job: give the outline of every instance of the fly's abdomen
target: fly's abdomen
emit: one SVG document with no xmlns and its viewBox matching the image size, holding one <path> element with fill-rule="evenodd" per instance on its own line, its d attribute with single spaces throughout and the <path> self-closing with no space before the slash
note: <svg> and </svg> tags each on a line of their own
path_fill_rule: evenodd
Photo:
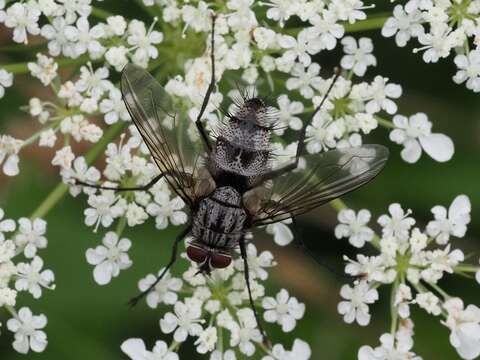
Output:
<svg viewBox="0 0 480 360">
<path fill-rule="evenodd" d="M 240 207 L 240 194 L 231 188 L 223 187 L 217 189 L 211 196 L 202 200 L 199 205 L 198 211 L 194 214 L 192 228 L 192 235 L 195 239 L 212 248 L 223 249 L 231 249 L 237 246 L 241 238 L 244 234 L 244 226 L 247 216 L 245 210 Z"/>
</svg>

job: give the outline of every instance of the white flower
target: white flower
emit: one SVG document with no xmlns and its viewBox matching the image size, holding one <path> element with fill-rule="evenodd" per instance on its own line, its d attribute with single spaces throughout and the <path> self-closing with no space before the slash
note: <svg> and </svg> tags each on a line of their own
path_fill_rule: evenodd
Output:
<svg viewBox="0 0 480 360">
<path fill-rule="evenodd" d="M 178 196 L 170 200 L 168 196 L 164 193 L 157 193 L 154 198 L 155 202 L 150 203 L 147 207 L 147 212 L 152 216 L 156 216 L 156 227 L 159 229 L 165 229 L 168 225 L 169 221 L 175 226 L 183 224 L 187 222 L 187 217 L 186 212 L 180 211 L 185 205 L 182 199 Z"/>
<path fill-rule="evenodd" d="M 373 44 L 371 38 L 360 38 L 358 42 L 351 36 L 348 36 L 343 38 L 341 42 L 344 47 L 343 49 L 346 55 L 342 57 L 340 64 L 343 68 L 347 69 L 351 69 L 355 75 L 359 76 L 363 76 L 366 71 L 368 66 L 376 66 L 377 62 L 375 57 L 372 53 L 373 49 Z"/>
<path fill-rule="evenodd" d="M 461 29 L 453 30 L 445 23 L 440 23 L 430 27 L 430 32 L 427 33 L 423 32 L 418 35 L 418 40 L 424 47 L 414 49 L 414 52 L 425 50 L 423 54 L 423 59 L 426 63 L 437 62 L 440 58 L 444 58 L 448 56 L 452 48 L 463 45 L 463 37 L 461 34 Z"/>
<path fill-rule="evenodd" d="M 223 353 L 222 352 L 218 350 L 214 350 L 211 354 L 209 360 L 236 360 L 235 352 L 232 350 L 228 350 Z"/>
<path fill-rule="evenodd" d="M 85 220 L 85 224 L 88 226 L 96 225 L 94 231 L 96 231 L 100 224 L 105 227 L 109 227 L 113 222 L 114 219 L 122 215 L 124 211 L 124 206 L 122 202 L 118 200 L 113 191 L 107 190 L 109 191 L 104 191 L 99 195 L 90 195 L 88 199 L 88 203 L 91 207 L 84 210 Z"/>
<path fill-rule="evenodd" d="M 273 235 L 275 243 L 280 246 L 285 246 L 292 242 L 294 237 L 292 232 L 287 224 L 291 223 L 291 218 L 283 221 L 272 224 L 267 225 L 266 232 Z"/>
<path fill-rule="evenodd" d="M 40 136 L 39 143 L 38 143 L 40 147 L 50 147 L 50 148 L 54 147 L 57 137 L 54 130 L 52 129 L 46 129 L 41 132 Z"/>
<path fill-rule="evenodd" d="M 110 125 L 117 122 L 119 119 L 125 121 L 130 120 L 130 116 L 122 99 L 121 92 L 116 88 L 112 88 L 109 93 L 109 98 L 103 99 L 100 103 L 99 108 L 101 112 L 105 114 L 104 119 L 106 124 Z"/>
<path fill-rule="evenodd" d="M 418 253 L 420 252 L 427 247 L 428 243 L 428 239 L 427 235 L 423 234 L 418 228 L 414 228 L 411 233 L 411 236 L 409 240 L 410 246 L 412 253 Z"/>
<path fill-rule="evenodd" d="M 74 155 L 70 146 L 66 146 L 61 149 L 57 151 L 56 152 L 54 158 L 53 158 L 51 163 L 55 166 L 59 166 L 63 169 L 69 169 L 71 166 L 72 161 L 75 159 L 75 155 Z"/>
<path fill-rule="evenodd" d="M 172 305 L 176 303 L 178 298 L 177 292 L 182 288 L 182 280 L 178 278 L 172 277 L 168 271 L 163 277 L 149 293 L 146 297 L 146 301 L 149 307 L 153 308 L 157 308 L 158 304 L 162 303 Z M 141 292 L 145 291 L 155 282 L 157 277 L 153 274 L 149 274 L 144 278 L 139 281 L 138 287 Z M 159 270 L 158 275 L 159 275 L 163 272 L 164 268 Z"/>
<path fill-rule="evenodd" d="M 37 77 L 41 81 L 43 85 L 47 86 L 57 75 L 58 65 L 53 58 L 50 58 L 42 54 L 37 53 L 37 63 L 31 62 L 28 63 L 28 67 L 33 77 Z"/>
<path fill-rule="evenodd" d="M 307 125 L 306 132 L 306 148 L 308 153 L 313 154 L 328 150 L 330 148 L 334 148 L 336 144 L 336 139 L 340 137 L 344 130 L 338 122 L 334 121 L 329 113 L 319 111 L 313 118 L 311 124 Z"/>
<path fill-rule="evenodd" d="M 132 263 L 127 253 L 131 246 L 131 241 L 125 238 L 119 240 L 119 238 L 115 232 L 107 232 L 102 241 L 103 245 L 99 245 L 94 249 L 91 248 L 86 251 L 86 258 L 88 263 L 95 266 L 93 273 L 95 281 L 100 285 L 105 285 L 109 283 L 113 277 L 118 277 L 120 270 L 124 270 L 130 267 Z"/>
<path fill-rule="evenodd" d="M 444 303 L 444 307 L 448 313 L 447 320 L 443 324 L 447 326 L 451 331 L 450 338 L 450 342 L 456 349 L 460 356 L 464 359 L 476 359 L 480 354 L 480 309 L 474 305 L 469 305 L 464 309 L 463 301 L 459 298 L 451 298 Z"/>
<path fill-rule="evenodd" d="M 14 176 L 19 173 L 19 169 L 18 165 L 19 159 L 18 154 L 23 144 L 23 141 L 14 138 L 8 135 L 0 135 L 0 164 L 3 163 L 2 169 L 5 175 L 10 176 Z M 0 71 L 0 77 L 1 75 L 1 69 Z M 1 78 L 0 81 L 1 84 Z"/>
<path fill-rule="evenodd" d="M 33 35 L 37 35 L 40 33 L 40 29 L 38 25 L 38 21 L 41 14 L 40 10 L 33 5 L 20 3 L 15 3 L 7 9 L 4 23 L 6 27 L 14 28 L 13 33 L 13 39 L 15 42 L 27 44 L 28 43 L 27 32 Z"/>
<path fill-rule="evenodd" d="M 195 345 L 197 345 L 197 352 L 201 354 L 205 354 L 205 353 L 213 351 L 215 347 L 217 340 L 217 328 L 215 327 L 210 326 L 202 331 L 199 335 L 197 340 L 195 341 Z"/>
<path fill-rule="evenodd" d="M 40 330 L 46 326 L 47 322 L 47 318 L 43 314 L 36 316 L 33 315 L 30 309 L 26 307 L 22 307 L 18 313 L 18 318 L 12 318 L 7 321 L 7 328 L 15 334 L 15 339 L 13 343 L 13 348 L 20 353 L 27 354 L 30 349 L 35 352 L 40 352 L 44 351 L 47 345 L 47 337 L 44 331 Z"/>
<path fill-rule="evenodd" d="M 28 258 L 32 258 L 36 255 L 37 249 L 42 249 L 46 248 L 47 244 L 47 240 L 45 236 L 46 232 L 46 228 L 47 224 L 45 220 L 38 218 L 31 220 L 27 218 L 20 218 L 18 221 L 19 224 L 18 233 L 15 238 L 15 243 L 19 248 L 24 250 L 24 255 Z"/>
<path fill-rule="evenodd" d="M 271 354 L 266 356 L 261 359 L 263 360 L 306 360 L 310 359 L 311 355 L 311 350 L 309 345 L 305 342 L 299 339 L 295 339 L 293 345 L 292 350 L 288 351 L 280 344 L 276 344 L 272 347 Z"/>
<path fill-rule="evenodd" d="M 454 60 L 454 61 L 458 68 L 457 72 L 453 78 L 454 81 L 458 84 L 462 83 L 466 81 L 466 87 L 471 90 L 475 92 L 480 92 L 480 47 L 475 50 L 471 50 L 467 55 L 457 55 Z"/>
<path fill-rule="evenodd" d="M 135 51 L 132 57 L 133 62 L 140 66 L 146 67 L 150 58 L 154 59 L 158 57 L 158 49 L 153 45 L 157 45 L 163 41 L 163 35 L 160 31 L 153 30 L 156 20 L 156 18 L 147 32 L 144 23 L 138 20 L 132 20 L 128 27 L 128 34 L 127 41 L 129 45 L 133 46 L 132 50 L 136 50 Z"/>
<path fill-rule="evenodd" d="M 70 185 L 69 191 L 72 196 L 77 196 L 82 190 L 86 194 L 94 194 L 96 191 L 96 189 L 87 186 L 75 185 L 75 179 L 86 183 L 93 184 L 100 180 L 101 175 L 98 169 L 92 166 L 90 167 L 88 166 L 84 157 L 80 156 L 73 161 L 73 166 L 69 168 L 64 168 L 60 171 L 64 182 Z"/>
<path fill-rule="evenodd" d="M 11 259 L 15 256 L 16 248 L 15 243 L 11 240 L 7 240 L 3 241 L 3 239 L 0 243 L 0 264 L 5 264 L 9 263 Z M 16 268 L 14 268 L 14 272 L 16 272 Z M 4 282 L 0 282 L 1 285 Z M 11 274 L 7 275 L 10 276 Z M 8 273 L 10 273 L 9 270 Z"/>
<path fill-rule="evenodd" d="M 127 48 L 121 45 L 122 46 L 113 47 L 109 48 L 105 54 L 105 58 L 108 63 L 115 68 L 116 71 L 120 72 L 125 66 L 128 62 L 127 56 L 128 50 Z"/>
<path fill-rule="evenodd" d="M 75 87 L 78 91 L 94 98 L 98 98 L 106 92 L 115 89 L 112 85 L 112 83 L 108 80 L 109 76 L 109 70 L 105 67 L 100 67 L 94 70 L 90 62 L 85 66 L 80 67 L 80 76 L 79 80 L 75 82 Z"/>
<path fill-rule="evenodd" d="M 369 211 L 365 209 L 360 209 L 357 215 L 352 209 L 342 209 L 338 214 L 338 221 L 341 223 L 335 227 L 335 236 L 339 239 L 347 236 L 350 244 L 358 248 L 364 247 L 365 242 L 371 241 L 374 236 L 374 232 L 367 225 L 371 218 L 371 215 Z"/>
<path fill-rule="evenodd" d="M 188 298 L 183 302 L 176 302 L 174 306 L 174 313 L 168 312 L 164 316 L 160 321 L 160 329 L 166 334 L 174 332 L 173 337 L 176 342 L 184 342 L 187 338 L 188 335 L 193 336 L 198 336 L 202 331 L 202 326 L 199 324 L 203 322 L 201 318 L 201 303 L 196 299 L 192 298 Z"/>
<path fill-rule="evenodd" d="M 286 80 L 286 88 L 289 90 L 293 90 L 298 89 L 300 93 L 304 98 L 309 99 L 313 97 L 314 93 L 314 89 L 319 89 L 321 85 L 323 80 L 319 75 L 320 70 L 320 66 L 316 63 L 311 64 L 306 70 L 302 64 L 296 63 L 291 71 L 291 75 L 294 76 Z"/>
<path fill-rule="evenodd" d="M 369 257 L 362 254 L 357 254 L 357 261 L 354 261 L 345 257 L 343 258 L 349 262 L 345 267 L 345 273 L 349 274 L 352 276 L 360 276 L 364 279 L 368 281 L 388 282 L 390 276 L 389 271 L 385 271 L 385 265 L 384 260 L 382 256 L 373 256 Z"/>
<path fill-rule="evenodd" d="M 64 17 L 55 17 L 51 23 L 43 26 L 41 30 L 41 35 L 49 40 L 48 47 L 50 55 L 55 56 L 55 57 L 61 54 L 71 57 L 75 57 L 74 45 L 67 39 L 66 34 L 66 28 L 71 24 L 67 22 Z"/>
<path fill-rule="evenodd" d="M 340 296 L 348 301 L 341 301 L 338 305 L 338 312 L 343 316 L 343 320 L 347 323 L 353 323 L 355 320 L 360 326 L 365 326 L 369 324 L 371 316 L 369 312 L 368 304 L 371 304 L 378 300 L 378 293 L 376 289 L 370 288 L 366 281 L 361 281 L 355 284 L 353 288 L 348 285 L 341 286 Z"/>
<path fill-rule="evenodd" d="M 252 356 L 255 351 L 255 346 L 252 342 L 259 342 L 262 340 L 262 336 L 258 328 L 258 326 L 252 310 L 249 308 L 244 308 L 237 311 L 237 316 L 240 323 L 234 323 L 231 329 L 230 346 L 239 346 L 240 352 L 248 356 Z"/>
<path fill-rule="evenodd" d="M 296 327 L 296 321 L 303 317 L 305 310 L 305 306 L 303 303 L 299 303 L 297 299 L 293 297 L 289 297 L 287 290 L 283 289 L 276 295 L 276 298 L 270 297 L 265 297 L 262 301 L 262 305 L 265 310 L 264 314 L 264 318 L 267 322 L 274 323 L 274 322 L 282 326 L 282 332 L 290 332 Z"/>
<path fill-rule="evenodd" d="M 168 349 L 168 345 L 163 341 L 156 341 L 155 345 L 152 351 L 148 351 L 143 340 L 138 338 L 132 338 L 125 341 L 121 344 L 121 350 L 132 360 L 178 360 L 179 358 L 177 354 L 173 352 Z"/>
<path fill-rule="evenodd" d="M 250 276 L 251 279 L 257 279 L 266 280 L 268 276 L 268 272 L 264 269 L 277 265 L 274 260 L 273 255 L 270 251 L 264 251 L 259 254 L 256 247 L 250 242 L 247 246 L 247 256 L 249 268 Z M 235 268 L 240 271 L 244 270 L 244 260 L 240 258 L 235 261 Z"/>
<path fill-rule="evenodd" d="M 293 15 L 296 8 L 295 5 L 295 1 L 289 0 L 271 0 L 267 2 L 262 2 L 261 4 L 270 8 L 267 11 L 267 18 L 271 19 L 275 21 L 279 22 L 280 26 L 283 28 L 285 21 L 289 19 L 291 15 Z"/>
<path fill-rule="evenodd" d="M 278 97 L 277 102 L 279 110 L 276 114 L 278 118 L 276 123 L 274 132 L 278 135 L 282 135 L 287 127 L 297 131 L 301 129 L 303 124 L 301 119 L 295 115 L 301 114 L 303 112 L 304 108 L 303 104 L 298 101 L 290 101 L 287 95 L 282 94 Z"/>
<path fill-rule="evenodd" d="M 393 117 L 393 122 L 396 128 L 390 132 L 390 139 L 395 143 L 403 145 L 404 149 L 401 152 L 402 159 L 409 163 L 414 163 L 419 159 L 423 150 L 436 161 L 443 162 L 450 160 L 454 152 L 454 146 L 452 140 L 447 136 L 443 134 L 431 133 L 432 124 L 424 113 L 417 113 L 408 118 L 401 115 L 397 115 Z"/>
<path fill-rule="evenodd" d="M 467 226 L 470 222 L 470 218 L 471 204 L 469 198 L 465 195 L 458 195 L 453 201 L 448 210 L 448 214 L 446 208 L 442 206 L 436 206 L 432 208 L 432 212 L 435 218 L 435 220 L 430 221 L 427 226 L 427 234 L 435 238 L 438 244 L 443 245 L 448 242 L 450 235 L 458 237 L 463 237 L 467 231 Z"/>
<path fill-rule="evenodd" d="M 104 33 L 103 26 L 98 25 L 91 28 L 87 18 L 85 17 L 81 17 L 76 21 L 76 26 L 70 25 L 65 28 L 65 35 L 67 40 L 73 43 L 72 48 L 73 54 L 76 56 L 80 56 L 88 51 L 90 59 L 97 59 L 101 57 L 105 51 L 105 49 L 98 40 L 105 35 Z"/>
<path fill-rule="evenodd" d="M 73 23 L 77 18 L 77 13 L 81 17 L 88 17 L 91 12 L 91 0 L 58 0 L 58 2 L 62 4 L 61 8 L 63 9 L 65 13 L 64 15 L 68 23 Z"/>
<path fill-rule="evenodd" d="M 381 346 L 373 349 L 369 346 L 362 346 L 358 352 L 358 360 L 397 360 L 423 360 L 410 351 L 413 346 L 413 342 L 410 336 L 406 336 L 399 331 L 398 331 L 395 337 L 388 333 L 384 334 L 380 337 Z"/>
<path fill-rule="evenodd" d="M 17 291 L 14 290 L 9 288 L 1 288 L 0 286 L 0 307 L 7 306 L 11 306 L 11 307 L 15 306 L 16 303 Z"/>
<path fill-rule="evenodd" d="M 13 82 L 13 74 L 6 71 L 7 70 L 1 69 L 0 70 L 0 98 L 2 98 L 4 96 L 5 92 L 5 88 L 8 87 L 12 86 Z"/>
<path fill-rule="evenodd" d="M 395 35 L 395 41 L 397 45 L 401 47 L 405 46 L 412 36 L 416 37 L 423 32 L 423 27 L 421 24 L 422 20 L 422 13 L 416 9 L 412 12 L 406 13 L 401 5 L 396 5 L 393 11 L 393 17 L 390 17 L 384 24 L 381 32 L 383 36 L 388 37 Z"/>
<path fill-rule="evenodd" d="M 287 35 L 280 36 L 278 42 L 281 47 L 287 49 L 282 56 L 284 59 L 293 62 L 298 58 L 299 62 L 306 67 L 311 64 L 311 55 L 317 54 L 322 48 L 322 42 L 313 28 L 305 28 L 299 32 L 296 40 L 294 37 Z"/>
<path fill-rule="evenodd" d="M 460 262 L 464 261 L 465 257 L 462 251 L 458 249 L 455 249 L 450 252 L 450 244 L 443 249 L 436 249 L 432 251 L 423 251 L 423 258 L 421 262 L 424 266 L 427 265 L 428 267 L 421 271 L 421 276 L 426 282 L 437 283 L 442 277 L 444 272 L 453 273 L 455 268 Z"/>
<path fill-rule="evenodd" d="M 381 76 L 376 76 L 369 89 L 369 94 L 368 99 L 370 99 L 365 106 L 366 111 L 373 114 L 378 112 L 382 109 L 384 110 L 389 114 L 395 114 L 397 111 L 397 105 L 390 99 L 396 99 L 400 97 L 402 93 L 402 89 L 400 85 L 388 83 L 388 79 Z"/>
<path fill-rule="evenodd" d="M 416 299 L 415 297 L 414 303 L 418 304 L 419 306 L 425 310 L 430 314 L 437 316 L 441 314 L 440 299 L 435 295 L 431 292 L 427 292 L 423 293 L 417 294 Z"/>
<path fill-rule="evenodd" d="M 383 237 L 389 237 L 393 236 L 401 240 L 407 240 L 409 237 L 409 231 L 411 227 L 415 224 L 415 220 L 411 217 L 409 217 L 411 210 L 404 211 L 398 203 L 394 203 L 389 206 L 389 212 L 391 216 L 386 215 L 382 215 L 378 218 L 378 222 L 382 227 L 382 231 Z"/>
<path fill-rule="evenodd" d="M 316 14 L 312 16 L 309 20 L 313 26 L 319 41 L 321 42 L 321 48 L 323 49 L 332 50 L 336 45 L 337 39 L 341 38 L 344 34 L 344 27 L 339 23 L 336 14 L 332 11 L 326 10 L 322 10 L 321 14 Z"/>
<path fill-rule="evenodd" d="M 411 288 L 403 283 L 401 283 L 398 287 L 396 294 L 395 293 L 394 305 L 397 306 L 399 316 L 403 319 L 406 319 L 410 317 L 410 311 L 409 304 L 412 299 L 412 295 Z"/>
<path fill-rule="evenodd" d="M 40 298 L 42 293 L 42 287 L 53 289 L 56 287 L 52 284 L 54 280 L 54 275 L 52 271 L 47 269 L 42 271 L 43 266 L 43 262 L 41 258 L 37 256 L 35 256 L 30 264 L 26 263 L 21 263 L 17 264 L 17 274 L 18 278 L 15 283 L 16 290 L 20 291 L 24 291 L 28 290 L 33 296 L 36 299 Z"/>
<path fill-rule="evenodd" d="M 0 208 L 0 244 L 4 243 L 5 237 L 4 232 L 11 232 L 15 230 L 16 226 L 15 221 L 11 219 L 4 219 L 5 214 L 4 210 Z M 2 262 L 1 257 L 0 258 L 0 262 Z"/>
<path fill-rule="evenodd" d="M 127 208 L 125 212 L 125 218 L 126 216 L 128 226 L 132 227 L 138 225 L 142 224 L 148 219 L 148 215 L 142 206 L 139 206 L 137 203 L 134 202 L 127 204 Z"/>
</svg>

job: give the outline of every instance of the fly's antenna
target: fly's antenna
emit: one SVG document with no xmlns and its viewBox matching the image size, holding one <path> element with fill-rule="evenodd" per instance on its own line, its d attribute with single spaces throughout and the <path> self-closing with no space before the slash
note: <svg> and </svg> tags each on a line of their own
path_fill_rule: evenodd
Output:
<svg viewBox="0 0 480 360">
<path fill-rule="evenodd" d="M 334 86 L 341 74 L 341 68 L 337 67 L 335 69 L 335 74 L 333 79 L 327 91 L 321 100 L 320 103 L 314 111 L 312 115 L 312 120 L 315 116 L 320 110 L 328 97 Z"/>
</svg>

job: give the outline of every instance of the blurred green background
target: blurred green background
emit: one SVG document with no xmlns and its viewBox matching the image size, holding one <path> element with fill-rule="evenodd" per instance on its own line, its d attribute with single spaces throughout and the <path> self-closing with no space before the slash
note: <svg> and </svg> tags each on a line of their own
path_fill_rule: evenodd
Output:
<svg viewBox="0 0 480 360">
<path fill-rule="evenodd" d="M 40 301 L 33 301 L 27 293 L 20 296 L 18 306 L 31 305 L 34 313 L 45 313 L 48 317 L 48 349 L 43 353 L 24 356 L 17 353 L 11 347 L 12 336 L 4 324 L 9 315 L 0 309 L 0 320 L 3 324 L 0 340 L 0 360 L 25 359 L 125 359 L 119 348 L 121 342 L 130 337 L 142 337 L 150 348 L 161 335 L 158 322 L 167 308 L 150 309 L 143 303 L 131 311 L 125 304 L 135 292 L 138 279 L 162 266 L 166 261 L 172 241 L 178 229 L 157 231 L 152 221 L 125 234 L 134 243 L 130 254 L 135 265 L 103 288 L 93 282 L 92 268 L 85 260 L 85 249 L 99 245 L 103 233 L 94 234 L 82 223 L 86 199 L 67 196 L 47 215 L 49 247 L 40 253 L 47 267 L 55 271 L 57 290 L 45 292 Z M 454 83 L 451 79 L 455 71 L 451 59 L 435 64 L 425 64 L 419 55 L 412 55 L 411 47 L 398 48 L 392 39 L 382 38 L 377 31 L 352 34 L 356 37 L 368 36 L 373 38 L 378 66 L 366 74 L 368 78 L 380 73 L 403 86 L 404 94 L 399 101 L 399 114 L 410 115 L 418 111 L 426 112 L 434 125 L 433 131 L 448 134 L 454 141 L 456 149 L 454 158 L 449 163 L 438 164 L 424 154 L 418 163 L 409 166 L 399 158 L 400 147 L 389 142 L 387 129 L 378 129 L 368 140 L 390 146 L 392 155 L 385 171 L 372 183 L 344 199 L 353 208 L 369 208 L 376 219 L 393 202 L 400 202 L 404 208 L 411 208 L 421 227 L 431 218 L 430 208 L 437 204 L 448 206 L 456 195 L 464 193 L 472 200 L 472 220 L 466 239 L 454 242 L 468 254 L 475 253 L 471 261 L 477 263 L 480 250 L 480 222 L 477 215 L 480 202 L 479 184 L 480 116 L 479 96 Z M 257 238 L 258 247 L 272 249 L 280 265 L 272 271 L 267 293 L 271 294 L 283 286 L 307 305 L 307 313 L 293 334 L 281 334 L 276 326 L 266 325 L 274 342 L 283 342 L 289 349 L 295 336 L 311 343 L 314 359 L 343 360 L 355 359 L 358 348 L 365 343 L 377 347 L 379 335 L 389 330 L 388 293 L 382 292 L 380 301 L 372 308 L 373 320 L 367 328 L 344 324 L 336 309 L 339 288 L 345 281 L 293 248 L 281 248 L 274 246 L 269 238 L 260 233 Z M 58 177 L 48 164 L 52 151 L 27 150 L 21 156 L 21 173 L 15 179 L 0 175 L 0 204 L 9 218 L 28 217 L 58 182 Z M 333 235 L 336 214 L 328 205 L 302 218 L 300 222 L 301 235 L 322 260 L 338 271 L 342 269 L 341 254 L 353 255 L 356 251 L 344 241 L 337 241 Z M 17 76 L 14 85 L 0 101 L 0 132 L 26 138 L 37 126 L 18 108 L 27 103 L 29 96 L 36 95 L 42 89 L 27 82 L 26 78 Z M 415 351 L 425 359 L 453 360 L 459 358 L 448 342 L 449 331 L 434 318 L 414 309 L 415 333 Z M 478 303 L 479 287 L 473 280 L 457 278 L 444 281 L 444 287 L 450 294 L 460 296 L 468 303 Z M 317 60 L 328 72 L 339 62 L 339 52 L 325 53 Z M 0 63 L 5 65 L 29 55 L 0 51 Z M 181 358 L 203 358 L 193 352 L 191 345 L 182 347 Z M 0 42 L 7 44 L 6 28 L 0 28 Z M 120 13 L 128 13 L 127 2 L 119 3 Z M 177 266 L 174 272 L 180 275 L 182 268 Z"/>
</svg>

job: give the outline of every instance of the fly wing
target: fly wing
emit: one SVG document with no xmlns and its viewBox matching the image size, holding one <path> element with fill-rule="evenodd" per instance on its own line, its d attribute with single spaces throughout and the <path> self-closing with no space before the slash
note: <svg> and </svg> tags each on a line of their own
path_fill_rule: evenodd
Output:
<svg viewBox="0 0 480 360">
<path fill-rule="evenodd" d="M 194 190 L 195 186 L 194 181 L 197 170 L 200 166 L 200 156 L 203 152 L 198 141 L 194 141 L 191 135 L 196 131 L 194 123 L 183 114 L 175 111 L 175 105 L 172 99 L 158 82 L 146 71 L 139 67 L 132 64 L 127 64 L 122 72 L 121 87 L 124 101 L 133 121 L 140 133 L 157 165 L 174 192 L 184 200 L 186 204 L 192 205 L 195 199 Z"/>
<path fill-rule="evenodd" d="M 302 169 L 297 169 L 273 180 L 269 195 L 253 218 L 253 225 L 257 226 L 270 224 L 303 214 L 332 200 L 356 189 L 370 181 L 379 173 L 386 163 L 389 152 L 386 147 L 379 145 L 365 145 L 358 147 L 332 150 L 319 154 L 303 156 L 307 165 Z"/>
</svg>

